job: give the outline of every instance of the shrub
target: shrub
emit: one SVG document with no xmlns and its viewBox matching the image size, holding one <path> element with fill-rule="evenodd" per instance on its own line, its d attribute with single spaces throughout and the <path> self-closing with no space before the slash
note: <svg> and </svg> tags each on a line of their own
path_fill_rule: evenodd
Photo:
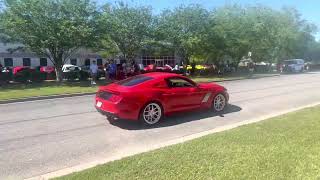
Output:
<svg viewBox="0 0 320 180">
<path fill-rule="evenodd" d="M 79 77 L 81 78 L 78 78 L 82 81 L 88 80 L 89 76 L 89 73 L 85 71 L 80 70 L 82 71 L 79 72 Z"/>
<path fill-rule="evenodd" d="M 34 71 L 30 73 L 30 77 L 29 81 L 30 80 L 33 82 L 39 82 L 43 81 L 47 79 L 47 73 L 38 71 Z"/>
<path fill-rule="evenodd" d="M 13 76 L 13 80 L 16 82 L 27 82 L 29 79 L 30 81 L 31 73 L 29 69 L 24 69 L 26 70 L 23 70 L 19 72 L 18 72 Z"/>
</svg>

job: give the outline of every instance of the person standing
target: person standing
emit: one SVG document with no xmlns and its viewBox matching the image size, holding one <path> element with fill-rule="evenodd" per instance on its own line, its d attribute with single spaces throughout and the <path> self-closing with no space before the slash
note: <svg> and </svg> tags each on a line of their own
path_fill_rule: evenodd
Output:
<svg viewBox="0 0 320 180">
<path fill-rule="evenodd" d="M 109 67 L 109 62 L 107 61 L 104 65 L 105 77 L 105 79 L 108 83 L 109 79 L 109 69 L 108 71 Z"/>
<path fill-rule="evenodd" d="M 109 65 L 108 71 L 109 73 L 109 79 L 112 81 L 115 79 L 117 66 L 116 65 L 113 60 L 112 60 Z"/>
<path fill-rule="evenodd" d="M 96 61 L 93 61 L 91 65 L 90 66 L 91 81 L 91 84 L 94 85 L 96 84 L 96 80 L 98 72 L 98 67 L 96 63 Z"/>
</svg>

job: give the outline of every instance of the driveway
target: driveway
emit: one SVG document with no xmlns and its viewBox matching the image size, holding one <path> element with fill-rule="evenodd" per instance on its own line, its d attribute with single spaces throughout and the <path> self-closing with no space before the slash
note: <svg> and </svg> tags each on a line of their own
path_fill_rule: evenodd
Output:
<svg viewBox="0 0 320 180">
<path fill-rule="evenodd" d="M 146 129 L 134 123 L 121 121 L 111 124 L 101 115 L 97 113 L 93 106 L 93 96 L 86 96 L 19 103 L 6 104 L 0 105 L 0 179 L 9 178 L 27 178 L 94 161 L 127 154 L 133 151 L 142 151 L 163 143 L 196 133 L 206 131 L 247 120 L 253 119 L 318 102 L 320 101 L 320 73 L 306 73 L 304 74 L 283 75 L 279 77 L 272 77 L 261 79 L 253 79 L 220 83 L 228 88 L 230 95 L 230 105 L 225 113 L 220 115 L 205 111 L 197 111 L 192 113 L 180 114 L 167 118 L 159 126 Z"/>
</svg>

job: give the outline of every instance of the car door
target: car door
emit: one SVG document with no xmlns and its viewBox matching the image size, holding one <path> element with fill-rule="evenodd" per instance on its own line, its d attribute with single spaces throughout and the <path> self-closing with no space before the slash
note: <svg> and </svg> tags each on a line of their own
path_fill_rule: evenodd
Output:
<svg viewBox="0 0 320 180">
<path fill-rule="evenodd" d="M 169 109 L 169 111 L 180 111 L 184 110 L 197 108 L 199 107 L 201 103 L 201 99 L 202 99 L 205 92 L 204 92 L 192 82 L 187 80 L 187 79 L 179 77 L 174 77 L 172 78 L 166 79 L 169 88 L 168 89 L 166 93 L 164 94 L 165 98 L 166 105 Z"/>
</svg>

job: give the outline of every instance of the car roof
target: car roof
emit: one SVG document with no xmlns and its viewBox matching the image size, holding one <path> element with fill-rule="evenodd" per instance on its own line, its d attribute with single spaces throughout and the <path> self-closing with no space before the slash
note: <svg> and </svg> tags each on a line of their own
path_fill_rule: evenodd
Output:
<svg viewBox="0 0 320 180">
<path fill-rule="evenodd" d="M 173 73 L 157 72 L 152 72 L 150 73 L 142 74 L 145 76 L 152 77 L 156 79 L 160 78 L 164 78 L 177 77 L 184 77 L 178 74 Z"/>
</svg>

